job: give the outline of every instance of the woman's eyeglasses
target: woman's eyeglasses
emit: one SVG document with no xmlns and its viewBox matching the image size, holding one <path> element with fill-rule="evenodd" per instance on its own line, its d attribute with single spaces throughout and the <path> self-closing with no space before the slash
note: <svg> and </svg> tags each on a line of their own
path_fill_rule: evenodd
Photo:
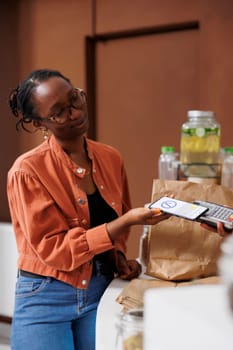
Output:
<svg viewBox="0 0 233 350">
<path fill-rule="evenodd" d="M 83 90 L 78 88 L 74 88 L 69 105 L 65 107 L 59 109 L 51 115 L 47 117 L 40 118 L 40 120 L 44 121 L 45 120 L 59 124 L 64 124 L 69 119 L 71 112 L 71 108 L 78 110 L 81 109 L 86 102 L 86 94 Z"/>
</svg>

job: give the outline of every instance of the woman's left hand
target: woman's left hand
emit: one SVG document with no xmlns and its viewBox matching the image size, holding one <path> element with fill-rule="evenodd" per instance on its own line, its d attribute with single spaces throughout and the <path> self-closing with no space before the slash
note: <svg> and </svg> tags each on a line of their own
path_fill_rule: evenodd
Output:
<svg viewBox="0 0 233 350">
<path fill-rule="evenodd" d="M 219 222 L 218 223 L 216 228 L 212 226 L 205 223 L 201 223 L 200 226 L 203 228 L 208 230 L 212 232 L 218 233 L 223 237 L 225 237 L 230 236 L 228 235 L 233 233 L 225 230 L 223 224 Z"/>
<path fill-rule="evenodd" d="M 125 256 L 119 251 L 117 251 L 116 256 L 116 267 L 118 275 L 118 277 L 124 280 L 130 280 L 139 276 L 141 272 L 142 271 L 141 266 L 136 260 L 127 260 Z"/>
</svg>

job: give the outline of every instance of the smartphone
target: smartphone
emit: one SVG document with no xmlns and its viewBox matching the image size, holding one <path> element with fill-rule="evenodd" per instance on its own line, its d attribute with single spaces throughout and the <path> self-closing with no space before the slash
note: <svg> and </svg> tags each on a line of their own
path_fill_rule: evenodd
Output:
<svg viewBox="0 0 233 350">
<path fill-rule="evenodd" d="M 167 197 L 163 197 L 161 198 L 151 203 L 150 202 L 149 208 L 158 208 L 164 212 L 179 217 L 190 220 L 196 220 L 209 210 L 206 206 L 202 206 L 202 205 L 175 199 L 176 198 Z"/>
<path fill-rule="evenodd" d="M 224 229 L 227 231 L 231 232 L 233 229 L 233 208 L 226 207 L 212 202 L 206 201 L 196 200 L 192 203 L 197 204 L 208 208 L 208 211 L 206 212 L 198 218 L 199 223 L 200 222 L 207 223 L 207 224 L 215 227 L 217 226 L 217 222 L 219 222 L 223 223 Z"/>
</svg>

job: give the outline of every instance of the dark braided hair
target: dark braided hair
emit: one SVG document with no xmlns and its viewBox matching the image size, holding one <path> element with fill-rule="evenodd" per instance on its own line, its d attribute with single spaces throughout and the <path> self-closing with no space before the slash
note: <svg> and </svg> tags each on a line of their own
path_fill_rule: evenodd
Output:
<svg viewBox="0 0 233 350">
<path fill-rule="evenodd" d="M 16 130 L 20 130 L 20 126 L 24 130 L 29 132 L 25 125 L 30 123 L 34 120 L 40 119 L 35 115 L 33 103 L 32 102 L 32 98 L 34 90 L 39 84 L 46 81 L 52 77 L 59 77 L 65 80 L 70 83 L 69 79 L 56 70 L 46 69 L 39 69 L 31 72 L 28 77 L 19 84 L 16 88 L 12 90 L 9 96 L 8 103 L 13 115 L 19 119 L 16 124 Z"/>
</svg>

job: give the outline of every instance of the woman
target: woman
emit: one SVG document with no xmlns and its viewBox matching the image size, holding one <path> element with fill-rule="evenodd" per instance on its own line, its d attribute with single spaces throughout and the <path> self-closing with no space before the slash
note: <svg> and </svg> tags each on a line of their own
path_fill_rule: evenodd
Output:
<svg viewBox="0 0 233 350">
<path fill-rule="evenodd" d="M 169 217 L 155 209 L 141 208 L 131 209 L 126 173 L 120 153 L 110 146 L 90 140 L 85 136 L 88 129 L 88 120 L 86 98 L 84 90 L 73 87 L 69 79 L 58 71 L 43 69 L 34 71 L 10 94 L 9 103 L 12 112 L 18 119 L 16 127 L 28 130 L 28 125 L 32 125 L 36 129 L 41 129 L 47 139 L 42 144 L 19 157 L 9 171 L 7 188 L 9 204 L 19 254 L 14 317 L 12 327 L 12 349 L 55 350 L 91 350 L 95 348 L 95 332 L 96 310 L 100 299 L 105 289 L 115 276 L 128 280 L 137 277 L 142 270 L 136 260 L 126 260 L 126 244 L 130 227 L 134 225 L 153 225 Z M 51 136 L 47 136 L 48 130 Z"/>
</svg>

